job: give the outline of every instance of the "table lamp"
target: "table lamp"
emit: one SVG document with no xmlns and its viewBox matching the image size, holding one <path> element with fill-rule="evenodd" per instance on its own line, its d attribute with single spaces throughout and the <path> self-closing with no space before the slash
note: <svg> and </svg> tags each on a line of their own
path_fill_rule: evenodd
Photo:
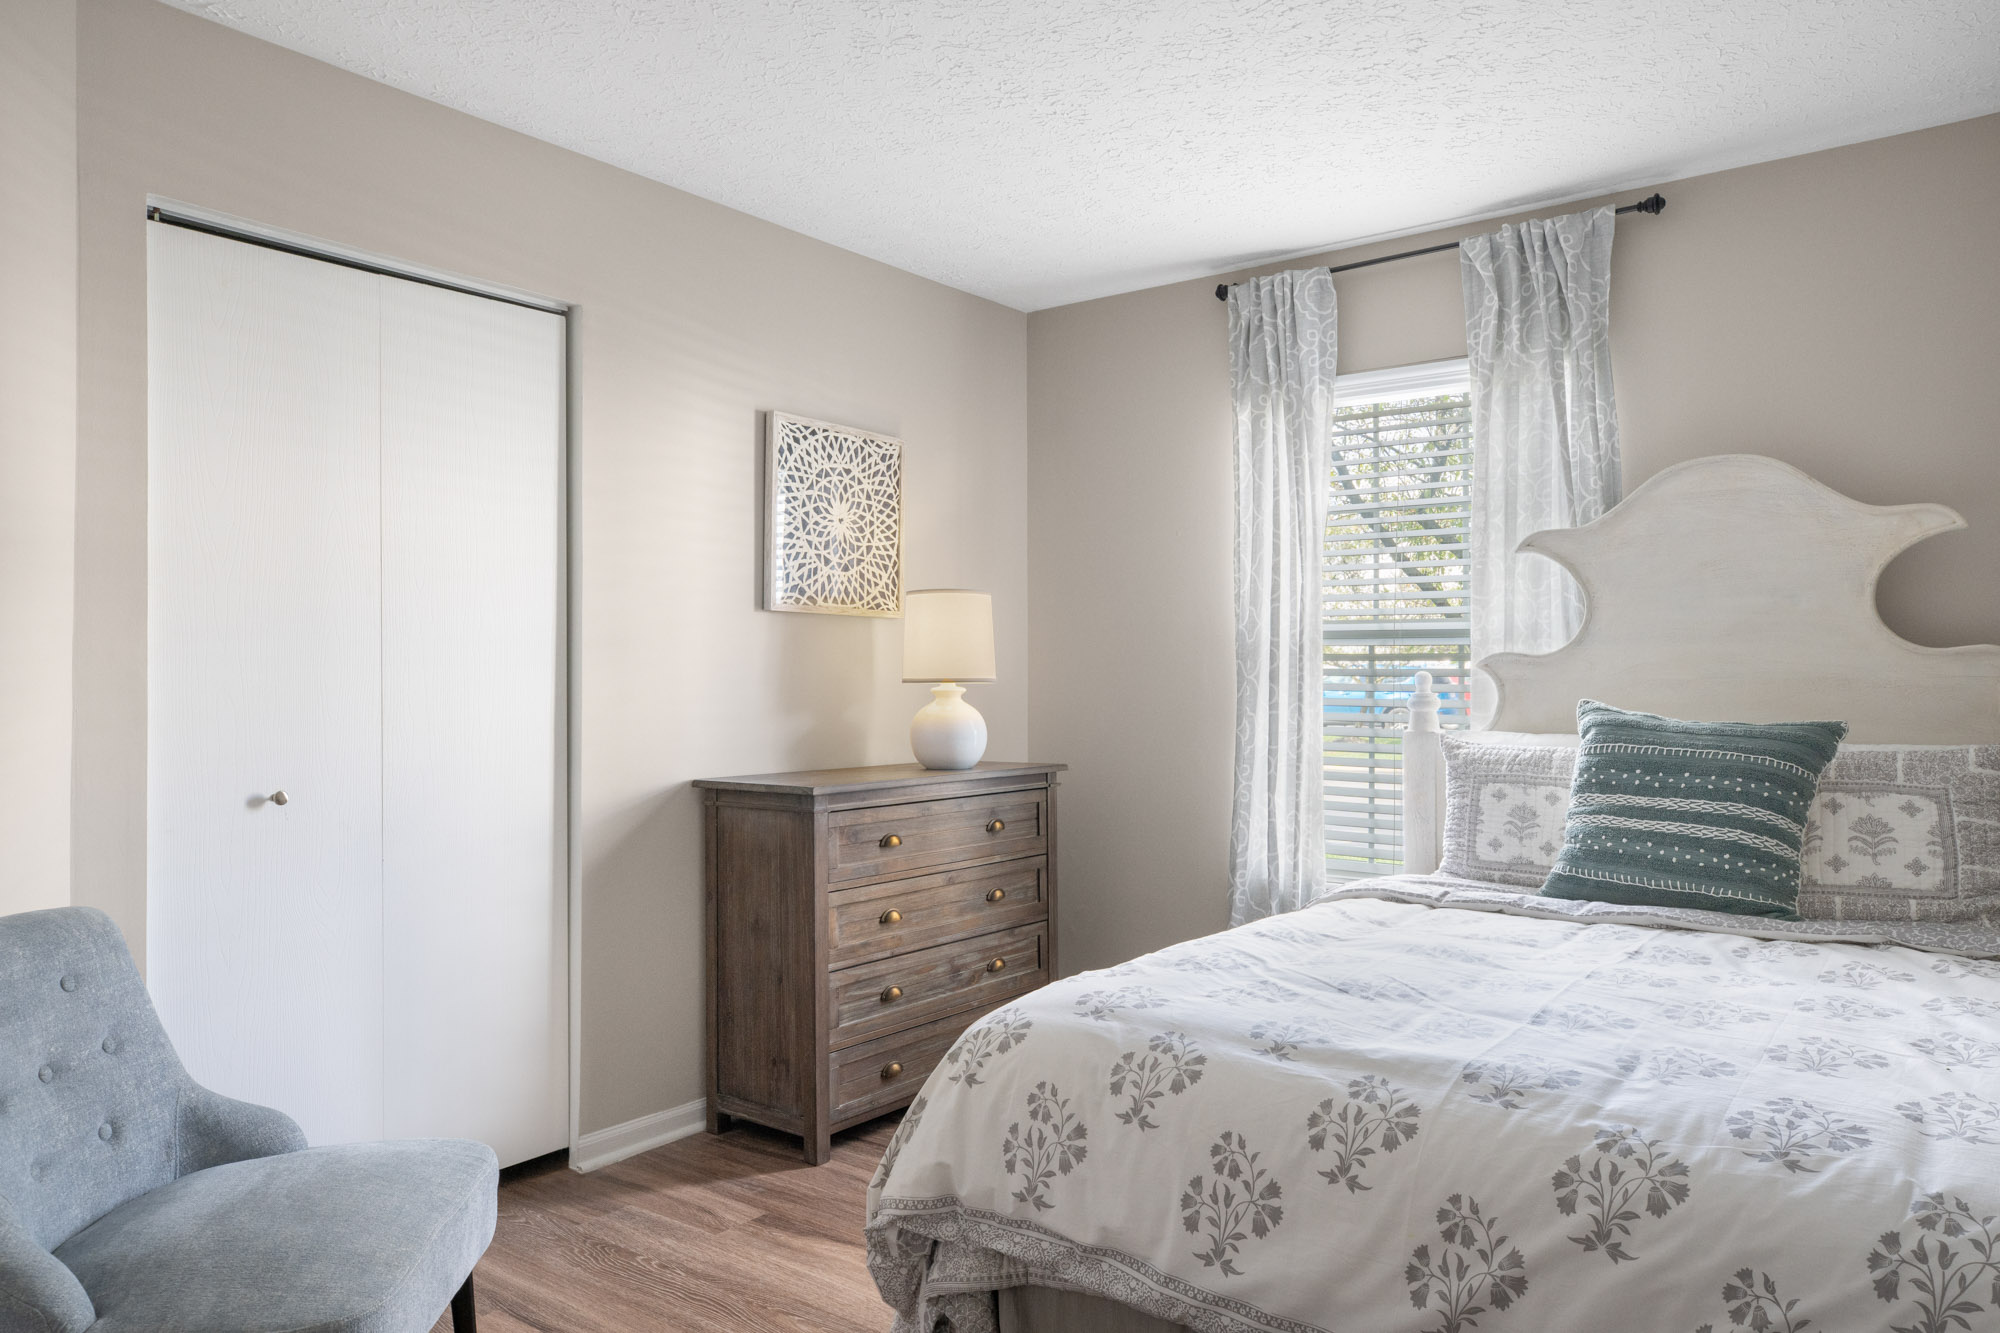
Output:
<svg viewBox="0 0 2000 1333">
<path fill-rule="evenodd" d="M 962 770 L 976 766 L 988 742 L 985 722 L 980 713 L 963 699 L 965 683 L 987 683 L 996 680 L 991 596 L 987 593 L 961 589 L 920 589 L 905 594 L 903 681 L 933 684 L 932 701 L 916 713 L 911 726 L 911 746 L 917 760 L 927 769 Z"/>
</svg>

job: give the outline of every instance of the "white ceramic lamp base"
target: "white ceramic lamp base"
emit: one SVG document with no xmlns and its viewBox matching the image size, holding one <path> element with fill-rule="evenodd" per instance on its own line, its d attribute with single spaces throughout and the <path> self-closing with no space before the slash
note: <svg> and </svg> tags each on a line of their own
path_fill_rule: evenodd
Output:
<svg viewBox="0 0 2000 1333">
<path fill-rule="evenodd" d="M 916 758 L 925 768 L 936 770 L 964 770 L 974 767 L 983 755 L 987 742 L 987 729 L 982 715 L 963 699 L 964 687 L 946 681 L 932 686 L 933 701 L 917 712 L 911 725 L 911 745 Z"/>
</svg>

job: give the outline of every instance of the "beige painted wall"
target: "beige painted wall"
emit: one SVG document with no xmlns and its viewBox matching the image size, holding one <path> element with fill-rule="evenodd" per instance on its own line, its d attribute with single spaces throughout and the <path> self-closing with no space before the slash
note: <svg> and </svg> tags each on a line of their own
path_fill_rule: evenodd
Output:
<svg viewBox="0 0 2000 1333">
<path fill-rule="evenodd" d="M 77 332 L 76 21 L 75 0 L 30 0 L 0 6 L 0 160 L 8 165 L 0 184 L 0 446 L 0 625 L 7 627 L 0 655 L 0 914 L 59 905 L 69 902 L 70 728 Z"/>
<path fill-rule="evenodd" d="M 138 949 L 144 933 L 146 368 L 143 208 L 149 192 L 573 302 L 571 361 L 583 856 L 583 1130 L 591 1131 L 696 1099 L 702 1092 L 700 844 L 693 777 L 794 767 L 908 761 L 907 725 L 925 690 L 899 683 L 900 622 L 756 611 L 759 410 L 783 409 L 902 436 L 906 443 L 910 585 L 978 586 L 995 593 L 1000 683 L 976 690 L 997 758 L 1027 758 L 1024 316 L 143 0 L 90 0 L 80 22 L 83 404 L 78 461 L 75 898 L 110 910 Z"/>
<path fill-rule="evenodd" d="M 1946 500 L 1971 524 L 1900 557 L 1883 576 L 1879 601 L 1889 624 L 1919 643 L 2000 642 L 2000 247 L 2000 117 L 1989 118 L 1664 185 L 1666 213 L 1620 219 L 1613 264 L 1613 352 L 1628 488 L 1669 464 L 1718 452 L 1762 452 L 1790 461 L 1842 491 L 1876 503 Z M 1071 967 L 1096 967 L 1224 925 L 1233 705 L 1230 439 L 1224 309 L 1206 279 L 1036 313 L 1029 318 L 1029 522 L 1033 750 L 1068 761 L 1062 853 L 1064 954 Z M 1338 276 L 1343 372 L 1465 355 L 1457 256 L 1450 252 Z M 1368 258 L 1493 229 L 1497 221 L 1254 270 Z"/>
</svg>

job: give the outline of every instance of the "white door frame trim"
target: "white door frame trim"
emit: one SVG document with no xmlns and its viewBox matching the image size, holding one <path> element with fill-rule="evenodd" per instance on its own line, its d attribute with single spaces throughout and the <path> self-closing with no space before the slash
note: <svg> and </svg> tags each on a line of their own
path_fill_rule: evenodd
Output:
<svg viewBox="0 0 2000 1333">
<path fill-rule="evenodd" d="M 566 849 L 568 929 L 568 1152 L 572 1165 L 577 1160 L 582 1138 L 580 1126 L 583 899 L 580 824 L 580 689 L 580 642 L 575 630 L 576 593 L 572 535 L 577 531 L 581 497 L 570 461 L 571 418 L 574 408 L 567 305 L 563 307 L 564 408 L 559 449 L 562 501 L 558 548 L 559 620 L 564 647 L 561 683 L 565 705 L 562 838 Z"/>
</svg>

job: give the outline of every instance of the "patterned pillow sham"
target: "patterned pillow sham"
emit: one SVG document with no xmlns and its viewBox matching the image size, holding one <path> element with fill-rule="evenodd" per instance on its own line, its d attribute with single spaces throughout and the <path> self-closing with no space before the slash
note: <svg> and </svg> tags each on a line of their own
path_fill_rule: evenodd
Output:
<svg viewBox="0 0 2000 1333">
<path fill-rule="evenodd" d="M 1485 734 L 1479 741 L 1447 733 L 1441 738 L 1446 775 L 1446 793 L 1441 872 L 1460 878 L 1534 890 L 1541 888 L 1562 844 L 1576 754 L 1575 744 L 1542 744 L 1539 736 Z"/>
<path fill-rule="evenodd" d="M 1562 848 L 1540 893 L 1555 898 L 1709 910 L 1796 920 L 1802 873 L 1802 844 L 1819 777 L 1833 759 L 1847 726 L 1837 721 L 1782 723 L 1694 722 L 1617 709 L 1591 699 L 1578 702 L 1580 744 Z"/>
<path fill-rule="evenodd" d="M 1843 743 L 1821 777 L 1803 841 L 1804 869 L 1797 910 L 1807 920 L 1983 921 L 2000 928 L 2000 746 L 1909 746 Z M 1448 734 L 1443 738 L 1447 788 L 1442 871 L 1458 878 L 1538 889 L 1553 866 L 1569 804 L 1578 740 L 1516 733 L 1480 733 L 1477 741 Z"/>
<path fill-rule="evenodd" d="M 1805 874 L 1799 901 L 1800 917 L 1833 920 L 2000 921 L 2000 746 L 1926 746 L 1844 745 L 1821 779 L 1804 837 Z"/>
</svg>

